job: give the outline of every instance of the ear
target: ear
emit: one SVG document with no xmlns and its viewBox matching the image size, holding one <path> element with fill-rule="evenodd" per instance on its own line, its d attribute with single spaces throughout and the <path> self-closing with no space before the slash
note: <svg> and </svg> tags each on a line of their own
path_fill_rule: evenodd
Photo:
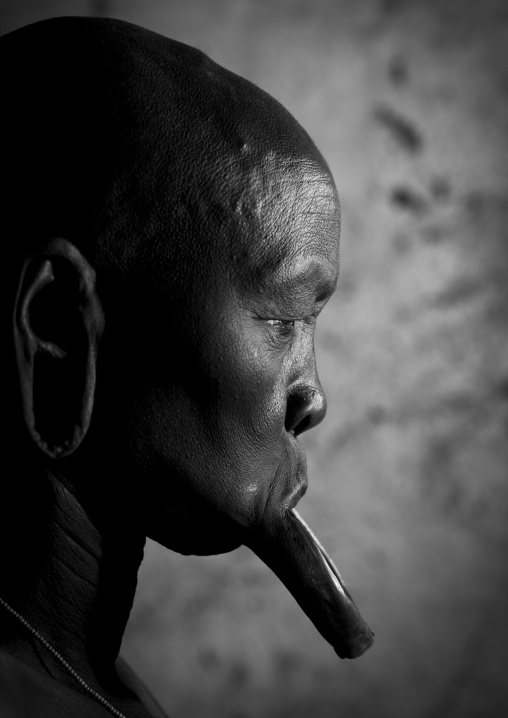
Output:
<svg viewBox="0 0 508 718">
<path fill-rule="evenodd" d="M 51 241 L 42 252 L 30 258 L 25 264 L 20 279 L 14 315 L 14 339 L 25 422 L 32 438 L 38 447 L 51 458 L 67 456 L 77 449 L 88 430 L 94 401 L 97 347 L 104 324 L 103 312 L 96 292 L 95 272 L 79 250 L 67 240 L 59 238 Z"/>
</svg>

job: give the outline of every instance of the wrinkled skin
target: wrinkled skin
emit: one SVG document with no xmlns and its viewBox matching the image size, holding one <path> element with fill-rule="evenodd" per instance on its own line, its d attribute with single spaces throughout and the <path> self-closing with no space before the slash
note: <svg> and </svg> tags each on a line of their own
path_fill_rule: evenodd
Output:
<svg viewBox="0 0 508 718">
<path fill-rule="evenodd" d="M 297 435 L 321 422 L 325 412 L 325 400 L 316 371 L 313 340 L 316 318 L 336 286 L 338 267 L 339 210 L 333 184 L 326 167 L 310 165 L 301 172 L 309 178 L 303 188 L 294 187 L 281 161 L 278 171 L 281 199 L 266 210 L 266 197 L 258 197 L 259 210 L 251 224 L 249 241 L 242 241 L 241 261 L 227 267 L 220 251 L 204 269 L 199 288 L 178 314 L 178 349 L 168 335 L 175 320 L 171 297 L 161 296 L 153 319 L 156 326 L 128 378 L 129 391 L 112 406 L 110 400 L 111 384 L 96 396 L 97 430 L 91 429 L 92 453 L 107 457 L 123 472 L 130 472 L 143 499 L 146 534 L 166 546 L 185 553 L 211 554 L 229 550 L 244 542 L 244 532 L 260 522 L 272 520 L 297 502 L 307 487 L 305 460 Z M 101 423 L 111 428 L 104 433 Z"/>
<path fill-rule="evenodd" d="M 257 88 L 214 64 L 201 53 L 124 22 L 65 18 L 34 25 L 3 39 L 1 60 L 17 66 L 17 76 L 8 78 L 3 92 L 12 111 L 2 118 L 4 136 L 15 138 L 6 150 L 4 230 L 17 240 L 7 245 L 5 264 L 14 267 L 2 288 L 13 345 L 13 381 L 8 382 L 4 414 L 4 451 L 14 451 L 20 462 L 19 477 L 4 484 L 0 537 L 4 570 L 0 577 L 0 595 L 32 622 L 94 688 L 127 716 L 163 715 L 117 658 L 134 593 L 145 536 L 181 553 L 216 554 L 247 544 L 274 570 L 340 657 L 361 656 L 373 640 L 323 547 L 292 510 L 307 488 L 305 456 L 297 437 L 322 421 L 327 405 L 316 373 L 314 324 L 337 284 L 340 217 L 337 194 L 328 167 L 307 134 L 281 106 Z M 82 715 L 84 697 L 55 658 L 41 653 L 0 609 L 0 660 L 15 677 L 0 683 L 0 709 L 18 710 L 16 686 L 31 681 L 29 715 L 53 717 L 57 693 L 62 716 Z M 41 669 L 57 681 L 39 691 Z M 102 710 L 88 697 L 87 716 L 103 715 Z M 40 105 L 45 108 L 36 126 L 31 121 Z M 37 672 L 21 680 L 22 669 Z"/>
</svg>

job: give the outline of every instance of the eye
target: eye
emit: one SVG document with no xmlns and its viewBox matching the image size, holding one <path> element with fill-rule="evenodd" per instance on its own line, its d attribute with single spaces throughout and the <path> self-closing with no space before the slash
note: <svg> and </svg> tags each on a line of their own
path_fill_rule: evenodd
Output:
<svg viewBox="0 0 508 718">
<path fill-rule="evenodd" d="M 296 320 L 272 319 L 268 319 L 267 323 L 276 330 L 278 335 L 282 337 L 290 337 L 294 331 Z"/>
</svg>

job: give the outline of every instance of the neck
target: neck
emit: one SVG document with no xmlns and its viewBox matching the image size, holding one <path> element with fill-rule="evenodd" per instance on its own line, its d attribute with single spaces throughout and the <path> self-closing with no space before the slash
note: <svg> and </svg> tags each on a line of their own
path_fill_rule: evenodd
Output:
<svg viewBox="0 0 508 718">
<path fill-rule="evenodd" d="M 138 568 L 143 554 L 144 536 L 130 528 L 134 523 L 117 507 L 116 516 L 112 511 L 107 521 L 96 515 L 93 522 L 78 499 L 54 475 L 39 476 L 44 483 L 47 494 L 42 502 L 43 517 L 39 516 L 26 533 L 31 534 L 32 541 L 27 541 L 25 535 L 20 543 L 23 556 L 17 551 L 16 561 L 11 561 L 14 570 L 22 567 L 27 573 L 21 581 L 1 580 L 0 596 L 29 621 L 90 685 L 100 692 L 115 693 L 117 679 L 114 665 L 134 598 Z M 69 683 L 69 677 L 61 665 L 41 648 L 14 619 L 0 614 L 0 644 L 28 663 L 49 672 L 57 680 Z M 11 537 L 10 546 L 16 546 L 16 537 Z"/>
</svg>

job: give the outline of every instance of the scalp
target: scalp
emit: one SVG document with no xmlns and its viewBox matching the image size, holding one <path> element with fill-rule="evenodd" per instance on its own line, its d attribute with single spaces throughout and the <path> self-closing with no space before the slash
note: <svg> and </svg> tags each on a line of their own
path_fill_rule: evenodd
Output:
<svg viewBox="0 0 508 718">
<path fill-rule="evenodd" d="M 4 67 L 14 67 L 2 89 L 4 111 L 0 120 L 5 141 L 2 175 L 7 262 L 19 262 L 54 236 L 63 236 L 78 247 L 97 271 L 100 294 L 106 310 L 115 311 L 121 298 L 124 311 L 126 297 L 185 291 L 190 294 L 203 283 L 202 274 L 220 254 L 227 262 L 242 261 L 245 241 L 261 255 L 270 242 L 269 232 L 259 233 L 259 218 L 272 200 L 286 205 L 285 212 L 272 211 L 273 222 L 282 224 L 295 201 L 294 189 L 306 185 L 308 177 L 328 174 L 327 166 L 307 133 L 277 101 L 249 82 L 216 64 L 200 51 L 121 20 L 67 17 L 47 20 L 11 33 L 0 40 L 0 60 Z"/>
<path fill-rule="evenodd" d="M 2 38 L 0 52 L 3 65 L 16 68 L 4 87 L 4 124 L 9 124 L 17 161 L 23 156 L 21 171 L 24 188 L 29 178 L 34 195 L 50 182 L 66 200 L 47 203 L 44 215 L 62 215 L 68 220 L 74 211 L 84 220 L 83 202 L 99 222 L 101 218 L 119 234 L 120 208 L 124 225 L 146 236 L 157 230 L 156 223 L 169 218 L 180 224 L 206 219 L 232 202 L 222 201 L 251 169 L 262 167 L 274 153 L 293 162 L 303 156 L 319 156 L 307 134 L 271 96 L 213 62 L 199 51 L 136 26 L 117 20 L 89 18 L 60 18 L 37 23 Z"/>
</svg>

